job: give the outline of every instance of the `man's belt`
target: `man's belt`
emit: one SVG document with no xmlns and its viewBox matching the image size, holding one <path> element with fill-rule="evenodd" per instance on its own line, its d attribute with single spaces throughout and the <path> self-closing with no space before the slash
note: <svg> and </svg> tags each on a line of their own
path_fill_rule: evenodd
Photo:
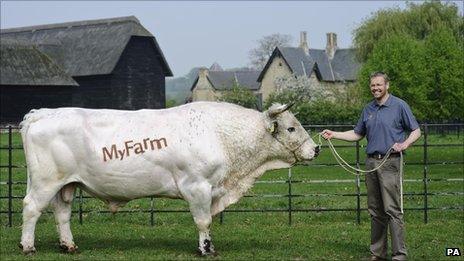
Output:
<svg viewBox="0 0 464 261">
<path fill-rule="evenodd" d="M 382 159 L 387 155 L 378 153 L 374 153 L 372 154 L 368 154 L 366 155 L 370 158 L 372 158 L 380 160 Z M 400 157 L 400 153 L 396 152 L 390 154 L 390 158 L 393 157 Z"/>
</svg>

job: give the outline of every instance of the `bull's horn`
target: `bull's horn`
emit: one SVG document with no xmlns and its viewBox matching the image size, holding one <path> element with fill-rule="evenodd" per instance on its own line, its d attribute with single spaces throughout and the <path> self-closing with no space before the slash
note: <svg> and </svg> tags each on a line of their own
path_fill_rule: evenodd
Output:
<svg viewBox="0 0 464 261">
<path fill-rule="evenodd" d="M 276 104 L 270 107 L 268 111 L 269 118 L 270 117 L 274 117 L 281 113 L 282 113 L 291 108 L 294 104 L 294 102 L 291 103 L 282 105 L 280 105 L 280 106 Z"/>
<path fill-rule="evenodd" d="M 295 102 L 290 102 L 292 103 L 287 104 L 285 109 L 283 110 L 285 111 L 290 109 L 290 108 L 294 106 Z"/>
</svg>

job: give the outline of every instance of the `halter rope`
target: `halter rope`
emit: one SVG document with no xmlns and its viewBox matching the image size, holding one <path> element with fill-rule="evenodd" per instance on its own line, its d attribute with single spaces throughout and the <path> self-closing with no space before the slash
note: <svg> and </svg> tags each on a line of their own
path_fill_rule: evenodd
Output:
<svg viewBox="0 0 464 261">
<path fill-rule="evenodd" d="M 370 173 L 379 169 L 384 165 L 391 154 L 393 150 L 393 146 L 389 149 L 383 159 L 378 166 L 370 170 L 364 170 L 353 167 L 342 158 L 338 153 L 335 148 L 330 139 L 326 139 L 327 142 L 332 154 L 336 160 L 339 165 L 348 172 L 356 176 L 365 175 Z M 401 212 L 403 215 L 403 155 L 400 150 L 400 166 L 399 170 L 400 180 L 400 198 Z M 319 142 L 318 146 L 322 145 L 321 139 L 323 134 L 317 133 L 312 137 L 314 138 L 317 134 Z"/>
</svg>

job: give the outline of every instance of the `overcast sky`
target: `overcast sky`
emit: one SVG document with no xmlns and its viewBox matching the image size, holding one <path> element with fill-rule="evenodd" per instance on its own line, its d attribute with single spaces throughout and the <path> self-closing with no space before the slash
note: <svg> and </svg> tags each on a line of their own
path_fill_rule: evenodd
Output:
<svg viewBox="0 0 464 261">
<path fill-rule="evenodd" d="M 325 48 L 327 32 L 336 32 L 338 39 L 338 46 L 342 48 L 350 47 L 352 43 L 352 31 L 366 18 L 379 9 L 397 6 L 403 9 L 406 5 L 404 1 L 258 1 L 251 2 L 239 1 L 108 1 L 93 2 L 87 1 L 1 1 L 1 29 L 5 28 L 94 19 L 133 15 L 155 36 L 173 72 L 175 77 L 184 76 L 192 67 L 209 66 L 216 61 L 224 68 L 239 67 L 249 65 L 248 53 L 250 49 L 254 48 L 261 37 L 275 33 L 288 34 L 293 37 L 293 45 L 297 45 L 300 31 L 307 30 L 310 48 Z M 455 1 L 459 5 L 462 15 L 462 1 Z"/>
</svg>

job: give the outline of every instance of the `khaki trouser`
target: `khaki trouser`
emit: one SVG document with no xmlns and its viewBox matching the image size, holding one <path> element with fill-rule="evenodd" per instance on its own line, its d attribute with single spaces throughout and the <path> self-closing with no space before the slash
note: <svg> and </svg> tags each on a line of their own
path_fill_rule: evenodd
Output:
<svg viewBox="0 0 464 261">
<path fill-rule="evenodd" d="M 400 186 L 400 157 L 390 157 L 382 167 L 378 171 L 371 172 L 366 175 L 366 181 L 368 201 L 368 211 L 371 216 L 371 244 L 370 248 L 371 254 L 381 258 L 386 258 L 388 245 L 387 236 L 387 228 L 390 227 L 391 238 L 392 242 L 392 260 L 405 260 L 407 253 L 404 240 L 405 234 L 403 215 L 401 211 Z M 378 166 L 382 160 L 367 157 L 366 162 L 366 169 L 372 169 Z"/>
</svg>

